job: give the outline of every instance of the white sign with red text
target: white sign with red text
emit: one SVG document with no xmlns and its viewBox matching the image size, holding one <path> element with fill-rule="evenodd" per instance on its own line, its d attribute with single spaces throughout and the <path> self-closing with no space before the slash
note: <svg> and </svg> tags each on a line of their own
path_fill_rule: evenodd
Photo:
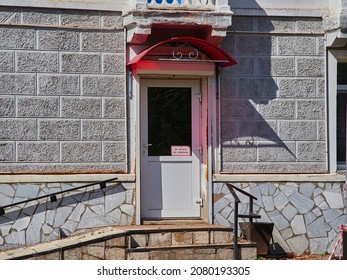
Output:
<svg viewBox="0 0 347 280">
<path fill-rule="evenodd" d="M 171 156 L 190 156 L 191 154 L 191 150 L 189 146 L 180 146 L 176 145 L 178 146 L 171 146 Z"/>
</svg>

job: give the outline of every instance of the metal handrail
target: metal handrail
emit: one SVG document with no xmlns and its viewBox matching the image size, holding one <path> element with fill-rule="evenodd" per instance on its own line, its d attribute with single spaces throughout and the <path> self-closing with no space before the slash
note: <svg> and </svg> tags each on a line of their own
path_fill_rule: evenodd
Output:
<svg viewBox="0 0 347 280">
<path fill-rule="evenodd" d="M 251 224 L 253 221 L 253 216 L 252 218 L 253 210 L 253 200 L 257 200 L 257 198 L 249 193 L 229 183 L 225 184 L 230 192 L 234 198 L 234 236 L 233 240 L 234 246 L 234 260 L 239 260 L 241 259 L 240 252 L 238 244 L 238 222 L 239 216 L 238 209 L 238 205 L 241 201 L 235 191 L 236 190 L 241 193 L 249 197 L 249 215 L 246 216 L 250 219 L 249 220 Z"/>
<path fill-rule="evenodd" d="M 51 202 L 53 202 L 57 201 L 57 195 L 73 191 L 78 189 L 85 188 L 95 185 L 100 185 L 100 189 L 102 189 L 106 187 L 106 183 L 109 182 L 119 179 L 116 177 L 111 179 L 96 182 L 81 186 L 68 189 L 61 191 L 56 192 L 51 194 L 44 195 L 37 197 L 21 201 L 2 206 L 0 206 L 0 215 L 6 214 L 5 213 L 5 208 L 6 208 L 33 201 L 38 200 L 45 198 L 50 197 Z"/>
</svg>

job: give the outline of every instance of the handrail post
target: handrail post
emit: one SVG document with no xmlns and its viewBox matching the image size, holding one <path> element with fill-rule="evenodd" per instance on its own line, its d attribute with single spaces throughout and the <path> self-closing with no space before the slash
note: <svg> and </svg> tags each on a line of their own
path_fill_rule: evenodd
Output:
<svg viewBox="0 0 347 280">
<path fill-rule="evenodd" d="M 251 197 L 249 197 L 249 213 L 253 213 L 253 198 Z M 251 223 L 253 223 L 253 219 L 251 216 L 249 219 L 250 224 Z"/>
<path fill-rule="evenodd" d="M 258 199 L 256 197 L 249 193 L 231 184 L 227 183 L 225 184 L 232 195 L 234 199 L 234 234 L 233 242 L 234 246 L 234 259 L 237 260 L 241 260 L 241 256 L 238 244 L 238 220 L 240 217 L 243 218 L 248 218 L 251 224 L 252 222 L 253 224 L 253 218 L 259 218 L 262 216 L 253 214 L 253 201 Z M 238 211 L 239 213 L 238 205 L 241 201 L 237 195 L 235 190 L 248 197 L 249 197 L 249 214 L 247 215 L 239 215 Z"/>
<path fill-rule="evenodd" d="M 341 229 L 342 231 L 342 260 L 347 260 L 347 226 L 342 225 Z"/>
<path fill-rule="evenodd" d="M 234 257 L 234 260 L 239 260 L 240 258 L 239 254 L 238 241 L 238 222 L 239 216 L 238 211 L 239 213 L 238 206 L 239 202 L 240 204 L 240 200 L 235 191 L 233 188 L 233 186 L 229 184 L 226 184 L 227 187 L 231 193 L 234 199 L 234 220 L 233 243 L 234 249 L 233 253 Z"/>
<path fill-rule="evenodd" d="M 234 207 L 234 236 L 233 240 L 234 246 L 234 252 L 233 250 L 234 256 L 234 260 L 239 260 L 238 243 L 238 208 L 239 200 L 238 202 L 235 198 Z"/>
</svg>

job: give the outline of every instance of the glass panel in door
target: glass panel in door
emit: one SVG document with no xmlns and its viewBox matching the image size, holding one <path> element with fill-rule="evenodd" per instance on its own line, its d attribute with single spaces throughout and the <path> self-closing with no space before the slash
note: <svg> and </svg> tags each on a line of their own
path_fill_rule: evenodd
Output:
<svg viewBox="0 0 347 280">
<path fill-rule="evenodd" d="M 186 146 L 190 148 L 192 145 L 192 131 L 191 108 L 191 88 L 173 87 L 148 87 L 148 143 L 150 143 L 148 152 L 148 156 L 171 156 L 171 146 Z"/>
</svg>

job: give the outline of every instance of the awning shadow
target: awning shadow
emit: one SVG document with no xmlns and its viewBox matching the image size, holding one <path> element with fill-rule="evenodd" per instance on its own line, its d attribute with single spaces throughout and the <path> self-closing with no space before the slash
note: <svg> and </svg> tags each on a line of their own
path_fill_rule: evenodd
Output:
<svg viewBox="0 0 347 280">
<path fill-rule="evenodd" d="M 230 52 L 238 63 L 234 66 L 221 69 L 221 91 L 220 96 L 222 166 L 227 162 L 258 163 L 277 162 L 284 161 L 293 162 L 297 160 L 295 152 L 295 145 L 293 141 L 284 142 L 279 135 L 279 121 L 295 119 L 295 109 L 292 103 L 284 99 L 278 99 L 278 92 L 277 77 L 294 76 L 294 62 L 286 60 L 289 58 L 277 58 L 274 39 L 270 32 L 277 30 L 272 20 L 267 17 L 252 17 L 238 16 L 237 6 L 241 11 L 243 7 L 252 8 L 265 15 L 267 15 L 254 0 L 246 0 L 247 3 L 237 4 L 230 0 L 229 4 L 231 9 L 235 8 L 232 25 L 221 47 Z M 285 68 L 281 59 L 286 59 Z M 227 168 L 226 172 L 232 171 Z"/>
</svg>

